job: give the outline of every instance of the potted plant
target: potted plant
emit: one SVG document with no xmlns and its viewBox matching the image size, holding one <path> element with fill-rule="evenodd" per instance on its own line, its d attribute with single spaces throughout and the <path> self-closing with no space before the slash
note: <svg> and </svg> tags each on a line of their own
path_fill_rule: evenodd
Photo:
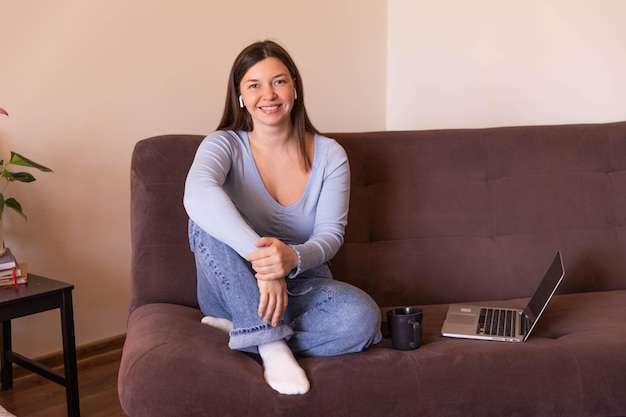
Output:
<svg viewBox="0 0 626 417">
<path fill-rule="evenodd" d="M 19 166 L 35 168 L 43 172 L 53 172 L 50 168 L 37 163 L 17 153 L 11 151 L 10 158 L 6 165 L 4 159 L 0 159 L 0 240 L 2 237 L 2 220 L 5 207 L 11 208 L 27 221 L 27 217 L 23 211 L 20 203 L 14 197 L 5 198 L 5 191 L 9 184 L 16 181 L 27 183 L 32 182 L 36 180 L 34 176 L 28 172 L 16 172 L 8 170 L 10 166 Z M 0 242 L 0 255 L 4 252 L 3 238 Z M 7 111 L 0 107 L 0 114 L 8 116 Z"/>
</svg>

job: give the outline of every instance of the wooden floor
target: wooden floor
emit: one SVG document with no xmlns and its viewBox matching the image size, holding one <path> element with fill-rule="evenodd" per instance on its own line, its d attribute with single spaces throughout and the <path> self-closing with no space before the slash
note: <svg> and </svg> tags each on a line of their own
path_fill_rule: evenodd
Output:
<svg viewBox="0 0 626 417">
<path fill-rule="evenodd" d="M 123 337 L 119 337 L 98 345 L 77 350 L 78 362 L 78 373 L 81 417 L 125 417 L 118 400 L 117 387 L 117 378 L 123 342 Z M 18 417 L 60 417 L 67 416 L 65 388 L 40 376 L 17 367 L 14 371 L 14 385 L 12 390 L 0 390 L 0 405 Z M 54 357 L 48 358 L 49 366 L 56 368 L 60 359 L 60 354 Z"/>
</svg>

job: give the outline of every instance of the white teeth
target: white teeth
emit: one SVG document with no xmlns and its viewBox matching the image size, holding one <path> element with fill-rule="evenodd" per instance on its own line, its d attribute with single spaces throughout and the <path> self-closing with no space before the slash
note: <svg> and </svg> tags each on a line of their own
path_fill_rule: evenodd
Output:
<svg viewBox="0 0 626 417">
<path fill-rule="evenodd" d="M 279 106 L 277 104 L 276 106 L 266 107 L 261 107 L 262 110 L 267 111 L 272 111 L 278 109 Z"/>
</svg>

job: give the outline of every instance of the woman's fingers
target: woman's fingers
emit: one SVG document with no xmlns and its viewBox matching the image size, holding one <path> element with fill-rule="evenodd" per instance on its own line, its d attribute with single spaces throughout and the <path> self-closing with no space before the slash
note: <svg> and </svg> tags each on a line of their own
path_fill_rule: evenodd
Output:
<svg viewBox="0 0 626 417">
<path fill-rule="evenodd" d="M 263 318 L 264 323 L 270 323 L 274 326 L 277 326 L 287 306 L 288 301 L 287 297 L 286 284 L 284 280 L 260 281 L 256 281 L 260 291 L 260 296 L 258 310 L 258 315 Z"/>
</svg>

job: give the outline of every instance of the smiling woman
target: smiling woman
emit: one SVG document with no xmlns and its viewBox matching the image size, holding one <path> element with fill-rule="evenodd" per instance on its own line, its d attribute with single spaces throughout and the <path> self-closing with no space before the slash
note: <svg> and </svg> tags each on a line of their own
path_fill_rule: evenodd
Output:
<svg viewBox="0 0 626 417">
<path fill-rule="evenodd" d="M 350 173 L 346 152 L 335 140 L 320 135 L 309 120 L 304 106 L 302 78 L 287 51 L 273 41 L 254 43 L 243 50 L 235 60 L 230 74 L 225 109 L 217 131 L 207 136 L 198 149 L 186 182 L 184 201 L 190 219 L 189 238 L 197 262 L 198 302 L 205 317 L 202 322 L 230 333 L 230 349 L 260 354 L 263 363 L 265 379 L 272 388 L 282 394 L 303 394 L 309 391 L 309 380 L 293 355 L 328 356 L 360 351 L 381 339 L 379 308 L 371 298 L 356 287 L 333 280 L 328 263 L 342 245 L 348 210 Z"/>
<path fill-rule="evenodd" d="M 286 50 L 276 43 L 271 41 L 265 41 L 250 45 L 239 54 L 234 63 L 228 81 L 226 102 L 222 118 L 218 126 L 218 130 L 244 130 L 250 132 L 254 129 L 253 119 L 247 107 L 244 98 L 244 90 L 251 90 L 259 87 L 258 80 L 254 80 L 260 74 L 254 75 L 250 71 L 259 71 L 263 69 L 269 69 L 270 64 L 263 61 L 274 61 L 276 72 L 269 72 L 266 76 L 271 77 L 277 88 L 287 82 L 293 89 L 293 98 L 290 102 L 291 112 L 290 110 L 291 125 L 289 129 L 291 133 L 296 136 L 300 155 L 307 170 L 311 167 L 310 153 L 306 148 L 306 133 L 319 133 L 310 120 L 304 104 L 304 89 L 301 75 L 296 65 Z M 247 86 L 243 84 L 245 79 L 251 82 Z M 241 111 L 245 106 L 248 111 Z M 275 81 L 273 77 L 281 78 Z"/>
</svg>

